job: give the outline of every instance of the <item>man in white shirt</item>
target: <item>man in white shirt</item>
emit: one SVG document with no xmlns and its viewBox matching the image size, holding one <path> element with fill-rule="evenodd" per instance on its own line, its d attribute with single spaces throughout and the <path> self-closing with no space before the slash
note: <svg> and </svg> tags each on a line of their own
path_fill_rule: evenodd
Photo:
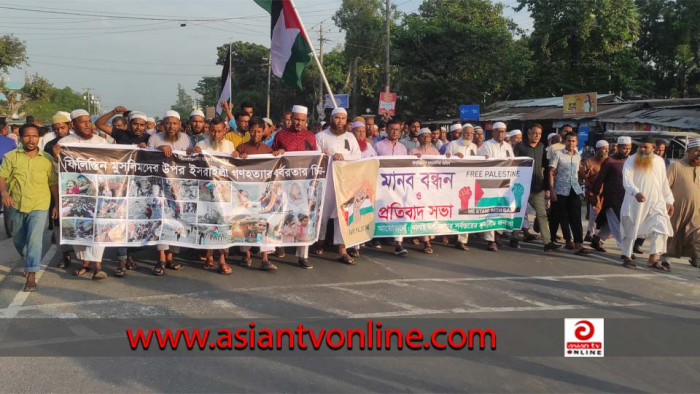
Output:
<svg viewBox="0 0 700 394">
<path fill-rule="evenodd" d="M 472 142 L 474 133 L 474 127 L 468 123 L 464 125 L 451 125 L 457 128 L 461 128 L 462 132 L 461 138 L 450 142 L 447 146 L 445 153 L 446 157 L 450 157 L 453 156 L 457 158 L 463 158 L 473 156 L 477 156 L 478 147 Z M 459 234 L 457 237 L 457 241 L 455 244 L 455 248 L 466 251 L 470 249 L 466 246 L 469 234 Z"/>
<path fill-rule="evenodd" d="M 180 132 L 181 125 L 179 113 L 175 111 L 169 110 L 164 114 L 163 123 L 165 130 L 150 137 L 148 143 L 148 148 L 162 150 L 166 158 L 171 157 L 173 150 L 189 151 L 191 147 L 191 140 L 187 134 Z M 165 268 L 174 270 L 178 270 L 182 268 L 182 264 L 174 262 L 173 253 L 179 252 L 179 247 L 173 246 L 171 250 L 169 245 L 164 244 L 160 244 L 156 246 L 159 253 L 159 258 L 153 270 L 154 275 L 161 276 L 165 274 Z"/>
<path fill-rule="evenodd" d="M 478 151 L 479 156 L 483 156 L 488 159 L 492 159 L 513 158 L 514 156 L 511 145 L 505 141 L 507 126 L 502 122 L 495 122 L 492 128 L 492 139 L 485 142 Z M 488 243 L 487 249 L 490 251 L 498 251 L 498 245 L 495 236 L 495 231 L 488 231 L 484 233 L 484 238 Z M 517 240 L 515 237 L 516 242 L 510 243 L 514 247 L 518 247 Z"/>
<path fill-rule="evenodd" d="M 54 147 L 54 160 L 57 162 L 61 144 L 89 144 L 104 145 L 108 144 L 105 139 L 93 134 L 91 119 L 88 112 L 82 109 L 78 109 L 71 112 L 70 116 L 71 118 L 73 133 L 66 136 L 59 140 Z M 106 279 L 107 275 L 102 269 L 101 264 L 105 247 L 101 246 L 73 246 L 77 257 L 83 261 L 82 267 L 73 273 L 77 276 L 82 276 L 88 272 L 92 263 L 94 263 L 93 279 Z"/>
<path fill-rule="evenodd" d="M 349 161 L 361 159 L 361 151 L 358 143 L 353 134 L 346 131 L 347 113 L 345 109 L 338 107 L 333 110 L 331 117 L 331 128 L 316 134 L 316 139 L 317 147 L 331 158 L 327 179 L 326 195 L 323 210 L 319 239 L 319 245 L 317 245 L 316 251 L 320 250 L 325 237 L 327 223 L 329 218 L 333 220 L 334 226 L 334 244 L 339 246 L 339 252 L 341 256 L 338 261 L 348 264 L 355 264 L 355 260 L 349 255 L 343 242 L 338 220 L 338 216 L 336 204 L 332 168 L 332 161 L 350 160 Z"/>
</svg>

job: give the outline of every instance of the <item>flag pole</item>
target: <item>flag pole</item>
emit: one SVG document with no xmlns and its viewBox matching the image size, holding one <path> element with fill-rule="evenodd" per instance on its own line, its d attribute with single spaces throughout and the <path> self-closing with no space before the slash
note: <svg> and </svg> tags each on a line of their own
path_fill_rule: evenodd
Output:
<svg viewBox="0 0 700 394">
<path fill-rule="evenodd" d="M 271 51 L 271 47 L 269 52 L 268 59 L 268 69 L 267 100 L 267 109 L 266 114 L 267 118 L 270 118 L 270 114 L 271 94 L 271 55 L 272 57 Z"/>
<path fill-rule="evenodd" d="M 296 16 L 299 21 L 303 34 L 305 37 L 308 44 L 311 49 L 313 57 L 319 69 L 320 74 L 327 90 L 329 92 L 330 98 L 334 108 L 338 107 L 322 66 L 317 55 L 314 47 L 307 33 L 306 29 L 300 16 L 296 6 L 293 0 L 289 0 L 291 4 Z"/>
<path fill-rule="evenodd" d="M 228 69 L 229 76 L 230 80 L 231 78 L 231 82 L 229 85 L 229 103 L 232 107 L 233 103 L 232 98 L 232 85 L 233 85 L 231 69 L 232 71 L 232 41 L 230 41 L 229 46 L 228 57 L 229 55 L 229 71 Z"/>
</svg>

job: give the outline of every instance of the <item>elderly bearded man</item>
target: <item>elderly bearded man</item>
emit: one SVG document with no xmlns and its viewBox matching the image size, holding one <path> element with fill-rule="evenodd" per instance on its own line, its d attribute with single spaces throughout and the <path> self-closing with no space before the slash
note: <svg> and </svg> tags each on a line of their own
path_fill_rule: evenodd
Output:
<svg viewBox="0 0 700 394">
<path fill-rule="evenodd" d="M 331 120 L 331 128 L 323 131 L 316 135 L 317 146 L 334 161 L 348 161 L 359 160 L 361 157 L 361 151 L 358 143 L 355 137 L 352 133 L 346 132 L 347 113 L 344 108 L 338 107 L 332 111 Z M 321 249 L 323 241 L 325 240 L 326 228 L 329 218 L 332 219 L 334 226 L 334 244 L 338 245 L 340 257 L 338 261 L 347 264 L 355 264 L 355 261 L 348 252 L 342 238 L 339 223 L 337 208 L 335 202 L 335 193 L 331 161 L 327 177 L 327 183 L 325 199 L 321 220 L 319 243 L 316 247 L 317 252 Z M 351 249 L 350 253 L 355 254 L 355 250 Z"/>
<path fill-rule="evenodd" d="M 191 139 L 184 133 L 180 133 L 181 125 L 179 113 L 175 111 L 169 110 L 163 115 L 164 132 L 153 135 L 148 141 L 148 147 L 152 149 L 157 149 L 162 151 L 166 158 L 170 158 L 174 150 L 189 151 L 192 146 Z M 170 246 L 165 244 L 157 244 L 158 256 L 158 260 L 153 269 L 153 274 L 157 276 L 161 276 L 165 274 L 165 268 L 176 270 L 182 269 L 182 265 L 173 261 L 173 252 L 179 252 L 179 247 L 173 246 L 171 251 Z"/>
<path fill-rule="evenodd" d="M 675 200 L 673 214 L 671 218 L 674 233 L 673 237 L 669 239 L 668 244 L 667 256 L 678 258 L 684 256 L 690 257 L 690 264 L 698 268 L 698 259 L 700 259 L 700 213 L 700 138 L 695 138 L 688 142 L 687 158 L 672 163 L 667 170 L 669 184 Z"/>
<path fill-rule="evenodd" d="M 60 139 L 54 146 L 54 161 L 58 161 L 61 144 L 96 144 L 101 145 L 108 144 L 105 139 L 93 134 L 92 124 L 89 113 L 83 109 L 79 109 L 71 112 L 72 127 L 75 132 Z M 81 276 L 87 273 L 90 268 L 92 262 L 94 262 L 94 268 L 93 279 L 107 279 L 107 274 L 102 270 L 101 263 L 105 247 L 99 246 L 75 246 L 73 247 L 77 257 L 83 261 L 83 266 L 78 270 L 74 272 L 74 275 Z"/>
<path fill-rule="evenodd" d="M 641 142 L 636 154 L 627 159 L 623 167 L 623 184 L 625 192 L 621 213 L 622 237 L 622 252 L 624 263 L 626 267 L 630 264 L 634 240 L 640 236 L 650 241 L 650 249 L 648 263 L 648 267 L 664 271 L 670 271 L 669 267 L 662 264 L 659 260 L 659 255 L 666 252 L 667 238 L 673 235 L 673 228 L 670 221 L 670 217 L 674 210 L 674 198 L 670 188 L 663 159 L 653 153 L 655 140 L 650 137 L 645 137 Z"/>
<path fill-rule="evenodd" d="M 468 157 L 477 156 L 478 147 L 472 142 L 474 133 L 474 127 L 468 123 L 464 125 L 456 124 L 450 126 L 450 130 L 461 130 L 461 137 L 450 142 L 443 146 L 445 156 L 449 158 L 453 156 L 462 159 Z M 457 235 L 457 240 L 455 244 L 455 248 L 466 251 L 470 249 L 466 245 L 470 234 L 466 233 Z M 443 243 L 447 245 L 449 241 L 448 237 L 443 236 Z"/>
</svg>

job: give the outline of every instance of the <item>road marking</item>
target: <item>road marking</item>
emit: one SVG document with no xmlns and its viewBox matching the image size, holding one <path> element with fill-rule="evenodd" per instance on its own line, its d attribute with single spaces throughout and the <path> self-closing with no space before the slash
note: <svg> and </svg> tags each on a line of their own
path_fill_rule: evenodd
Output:
<svg viewBox="0 0 700 394">
<path fill-rule="evenodd" d="M 549 280 L 553 281 L 568 280 L 596 280 L 618 278 L 622 279 L 626 278 L 637 279 L 659 277 L 659 275 L 651 273 L 622 273 L 616 274 L 565 275 L 561 276 L 517 276 L 438 278 L 410 278 L 373 280 L 349 282 L 341 282 L 295 285 L 286 285 L 255 287 L 237 289 L 236 292 L 264 292 L 281 294 L 285 290 L 299 290 L 323 288 L 362 286 L 371 285 L 392 285 L 403 286 L 410 283 L 452 283 L 502 281 L 506 280 L 515 281 L 536 281 Z M 18 299 L 12 303 L 11 307 L 0 309 L 0 318 L 15 318 L 19 312 L 48 310 L 56 308 L 77 306 L 100 305 L 105 305 L 123 303 L 137 303 L 182 297 L 188 298 L 192 297 L 213 296 L 230 292 L 226 291 L 211 291 L 206 291 L 177 294 L 173 293 L 118 299 L 89 300 L 28 306 L 23 306 Z M 23 294 L 19 293 L 16 298 Z M 26 299 L 26 295 L 21 302 Z"/>
<path fill-rule="evenodd" d="M 7 318 L 14 318 L 23 306 L 31 292 L 24 292 L 22 287 L 7 308 L 3 309 L 0 317 Z M 51 261 L 56 253 L 57 249 L 57 245 L 52 245 L 39 263 L 39 271 L 36 273 L 35 280 L 38 283 L 43 275 L 49 262 Z"/>
</svg>

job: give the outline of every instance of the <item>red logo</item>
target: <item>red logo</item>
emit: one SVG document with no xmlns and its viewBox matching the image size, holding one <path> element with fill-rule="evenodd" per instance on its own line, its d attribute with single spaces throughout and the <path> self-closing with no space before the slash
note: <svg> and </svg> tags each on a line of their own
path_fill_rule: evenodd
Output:
<svg viewBox="0 0 700 394">
<path fill-rule="evenodd" d="M 586 320 L 581 320 L 575 324 L 576 328 L 574 332 L 577 339 L 582 341 L 586 341 L 593 337 L 595 330 L 593 325 L 590 321 Z"/>
</svg>

